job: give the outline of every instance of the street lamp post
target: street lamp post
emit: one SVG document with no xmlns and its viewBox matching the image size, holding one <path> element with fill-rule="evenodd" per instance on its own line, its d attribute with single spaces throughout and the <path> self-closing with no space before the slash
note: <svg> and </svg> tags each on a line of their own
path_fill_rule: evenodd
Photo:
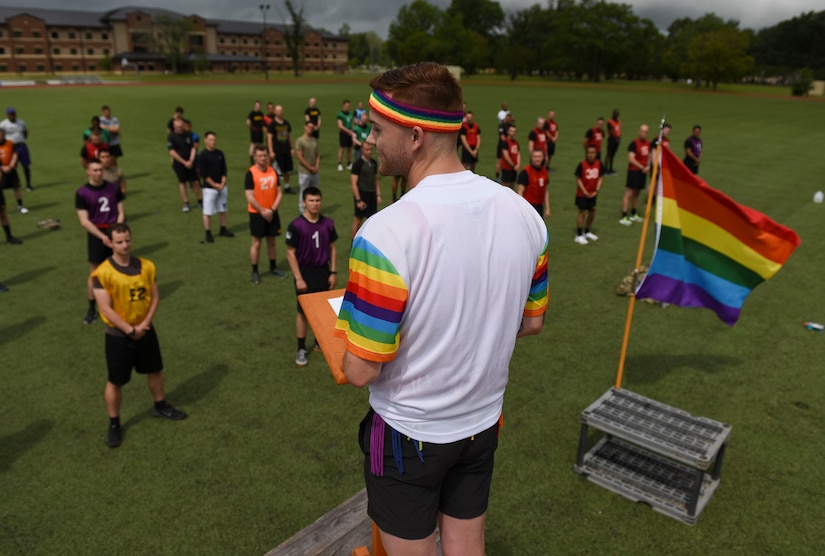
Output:
<svg viewBox="0 0 825 556">
<path fill-rule="evenodd" d="M 260 4 L 259 8 L 262 12 L 263 18 L 263 28 L 261 40 L 262 62 L 265 75 L 265 79 L 268 80 L 268 68 L 266 43 L 266 13 L 270 8 L 270 4 Z"/>
</svg>

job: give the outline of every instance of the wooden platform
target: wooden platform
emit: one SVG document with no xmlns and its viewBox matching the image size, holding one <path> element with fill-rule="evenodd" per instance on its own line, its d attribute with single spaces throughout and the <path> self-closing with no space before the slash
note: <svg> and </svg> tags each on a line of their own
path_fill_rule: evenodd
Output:
<svg viewBox="0 0 825 556">
<path fill-rule="evenodd" d="M 359 492 L 265 555 L 270 556 L 351 556 L 353 550 L 360 546 L 370 547 L 372 523 L 367 514 L 367 496 L 365 488 Z"/>
</svg>

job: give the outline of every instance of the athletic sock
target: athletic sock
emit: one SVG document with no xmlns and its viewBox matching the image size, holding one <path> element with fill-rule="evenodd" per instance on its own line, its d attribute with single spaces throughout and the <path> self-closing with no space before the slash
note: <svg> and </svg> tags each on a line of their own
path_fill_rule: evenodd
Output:
<svg viewBox="0 0 825 556">
<path fill-rule="evenodd" d="M 31 187 L 31 175 L 30 168 L 24 166 L 24 172 L 27 184 L 27 187 Z"/>
<path fill-rule="evenodd" d="M 156 410 L 160 410 L 165 408 L 167 405 L 167 403 L 164 398 L 163 400 L 158 401 L 154 402 L 154 406 Z"/>
<path fill-rule="evenodd" d="M 301 350 L 301 349 L 306 350 L 306 338 L 299 338 L 301 337 L 297 338 L 298 342 L 298 349 Z"/>
<path fill-rule="evenodd" d="M 631 210 L 631 214 L 634 216 L 638 215 L 637 214 L 637 210 L 635 208 Z"/>
<path fill-rule="evenodd" d="M 5 231 L 6 239 L 9 240 L 12 236 L 10 230 L 10 225 L 3 225 L 4 233 Z"/>
<path fill-rule="evenodd" d="M 582 228 L 577 228 L 577 236 L 579 236 L 583 235 L 583 233 Z"/>
<path fill-rule="evenodd" d="M 117 428 L 121 426 L 119 416 L 115 417 L 110 417 L 110 427 L 113 428 Z"/>
<path fill-rule="evenodd" d="M 88 300 L 89 308 L 90 313 L 95 311 L 95 300 Z"/>
<path fill-rule="evenodd" d="M 255 264 L 253 265 L 252 266 L 252 271 L 256 273 L 258 272 L 258 266 L 259 265 Z"/>
<path fill-rule="evenodd" d="M 276 269 L 276 260 L 272 259 L 271 258 L 269 262 L 270 266 L 270 270 L 272 270 Z"/>
<path fill-rule="evenodd" d="M 21 207 L 23 206 L 23 202 L 22 199 L 18 199 L 17 202 L 18 206 Z"/>
<path fill-rule="evenodd" d="M 585 228 L 584 232 L 586 233 L 584 234 L 590 233 L 590 228 Z"/>
<path fill-rule="evenodd" d="M 629 215 L 628 214 L 626 211 L 622 213 L 623 217 L 624 218 L 625 218 Z"/>
</svg>

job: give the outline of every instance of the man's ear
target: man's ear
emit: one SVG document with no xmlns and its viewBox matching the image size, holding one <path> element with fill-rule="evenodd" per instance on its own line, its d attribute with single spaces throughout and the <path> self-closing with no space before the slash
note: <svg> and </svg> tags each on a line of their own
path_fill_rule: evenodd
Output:
<svg viewBox="0 0 825 556">
<path fill-rule="evenodd" d="M 411 130 L 412 136 L 411 138 L 412 140 L 411 146 L 413 151 L 414 151 L 422 147 L 424 136 L 424 130 L 418 126 L 414 126 Z"/>
</svg>

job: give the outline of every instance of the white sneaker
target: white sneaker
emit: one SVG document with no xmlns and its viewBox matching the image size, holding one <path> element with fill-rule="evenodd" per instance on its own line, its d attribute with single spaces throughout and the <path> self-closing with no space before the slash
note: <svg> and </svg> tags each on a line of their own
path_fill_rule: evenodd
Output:
<svg viewBox="0 0 825 556">
<path fill-rule="evenodd" d="M 644 218 L 637 214 L 633 215 L 628 218 L 633 222 L 643 222 L 644 220 Z"/>
<path fill-rule="evenodd" d="M 625 226 L 631 226 L 633 222 L 632 223 L 631 219 L 626 216 L 623 216 L 619 221 L 619 223 Z"/>
<path fill-rule="evenodd" d="M 341 172 L 342 170 L 343 172 L 343 167 L 341 163 L 339 163 L 337 167 L 337 171 Z"/>
<path fill-rule="evenodd" d="M 587 232 L 584 236 L 587 240 L 592 241 L 596 241 L 599 239 L 597 235 L 596 235 L 591 232 Z"/>
<path fill-rule="evenodd" d="M 191 208 L 189 204 L 190 203 L 185 203 L 182 208 L 182 212 L 186 213 L 190 212 Z"/>
<path fill-rule="evenodd" d="M 347 170 L 351 170 L 352 168 L 352 164 L 350 163 L 348 163 L 347 168 L 346 166 Z"/>
<path fill-rule="evenodd" d="M 29 210 L 23 206 L 18 206 L 17 208 L 18 212 L 22 214 L 26 214 L 29 213 Z"/>
<path fill-rule="evenodd" d="M 589 243 L 588 242 L 584 235 L 577 235 L 574 240 L 575 243 L 582 245 L 586 245 Z"/>
<path fill-rule="evenodd" d="M 296 354 L 295 363 L 299 366 L 306 366 L 308 362 L 308 355 L 307 350 L 303 349 L 299 349 Z"/>
</svg>

